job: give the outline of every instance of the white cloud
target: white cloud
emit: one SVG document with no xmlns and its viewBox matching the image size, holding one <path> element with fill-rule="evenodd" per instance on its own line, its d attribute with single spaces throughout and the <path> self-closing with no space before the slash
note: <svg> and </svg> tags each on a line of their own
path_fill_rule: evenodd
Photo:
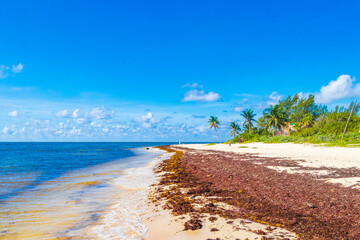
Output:
<svg viewBox="0 0 360 240">
<path fill-rule="evenodd" d="M 91 121 L 93 122 L 90 122 L 90 126 L 93 127 L 101 127 L 101 124 L 95 121 Z"/>
<path fill-rule="evenodd" d="M 277 104 L 282 97 L 282 95 L 280 95 L 276 92 L 272 92 L 267 101 L 268 106 L 269 105 L 273 105 Z"/>
<path fill-rule="evenodd" d="M 181 100 L 184 102 L 194 101 L 197 102 L 212 102 L 217 101 L 220 97 L 221 96 L 217 93 L 213 92 L 205 93 L 204 90 L 191 90 L 187 92 L 186 91 L 184 98 Z"/>
<path fill-rule="evenodd" d="M 347 98 L 360 96 L 360 83 L 354 85 L 353 82 L 356 80 L 354 76 L 352 79 L 350 75 L 342 75 L 337 78 L 337 80 L 330 81 L 328 85 L 324 86 L 321 87 L 320 92 L 315 94 L 315 99 L 317 103 L 329 103 L 335 100 L 345 99 Z"/>
<path fill-rule="evenodd" d="M 10 125 L 12 126 L 6 126 L 4 127 L 2 132 L 3 132 L 4 135 L 15 135 L 17 132 L 15 128 L 17 127 L 14 125 Z"/>
<path fill-rule="evenodd" d="M 19 63 L 19 64 L 15 66 L 16 65 L 12 65 L 12 72 L 15 73 L 20 73 L 23 69 L 24 65 L 21 63 Z"/>
<path fill-rule="evenodd" d="M 198 84 L 199 83 L 195 83 L 189 84 L 189 83 L 182 86 L 183 88 L 187 87 L 192 88 L 203 88 L 203 86 Z"/>
<path fill-rule="evenodd" d="M 151 123 L 150 123 L 145 122 L 140 125 L 144 128 L 150 128 L 152 126 Z"/>
<path fill-rule="evenodd" d="M 71 117 L 74 118 L 78 118 L 79 116 L 79 109 L 75 109 L 72 114 Z"/>
<path fill-rule="evenodd" d="M 68 131 L 68 134 L 71 135 L 80 135 L 82 130 L 80 129 L 78 129 L 74 127 Z"/>
<path fill-rule="evenodd" d="M 153 121 L 153 116 L 151 112 L 148 113 L 140 117 L 135 119 L 136 122 L 140 122 Z"/>
<path fill-rule="evenodd" d="M 135 117 L 135 122 L 140 123 L 141 127 L 145 128 L 149 128 L 154 126 L 154 124 L 156 124 L 160 122 L 161 121 L 154 118 L 153 117 L 152 113 L 150 112 L 140 117 L 136 118 Z"/>
<path fill-rule="evenodd" d="M 4 78 L 8 77 L 9 73 L 8 75 L 8 71 L 10 68 L 4 65 L 0 65 L 0 79 L 4 79 Z"/>
<path fill-rule="evenodd" d="M 86 118 L 78 118 L 74 121 L 78 124 L 83 124 L 89 122 Z"/>
<path fill-rule="evenodd" d="M 66 109 L 62 110 L 61 110 L 56 113 L 56 117 L 66 117 L 68 114 L 68 110 Z"/>
<path fill-rule="evenodd" d="M 7 66 L 3 65 L 0 65 L 0 79 L 4 79 L 8 77 L 10 72 L 15 73 L 20 73 L 22 70 L 24 65 L 20 63 L 19 64 L 15 66 L 16 65 L 12 65 L 12 67 Z"/>
<path fill-rule="evenodd" d="M 166 122 L 171 118 L 170 116 L 166 116 L 161 118 L 154 118 L 152 112 L 148 112 L 148 113 L 142 116 L 138 117 L 134 119 L 132 128 L 139 128 L 137 127 L 146 128 L 152 128 L 154 129 L 161 125 L 162 126 L 167 124 Z"/>
<path fill-rule="evenodd" d="M 62 117 L 66 118 L 70 118 L 79 119 L 77 118 L 86 119 L 111 119 L 114 113 L 114 111 L 109 109 L 107 109 L 104 107 L 93 108 L 90 112 L 80 113 L 80 110 L 78 109 L 73 110 L 75 111 L 70 112 L 66 109 L 58 111 L 56 114 L 56 116 L 62 118 Z"/>
<path fill-rule="evenodd" d="M 9 116 L 13 117 L 17 117 L 18 115 L 18 111 L 14 110 L 16 111 L 9 112 L 8 115 Z"/>
<path fill-rule="evenodd" d="M 300 99 L 307 98 L 308 98 L 311 93 L 306 93 L 300 92 L 299 91 L 298 96 Z"/>
<path fill-rule="evenodd" d="M 100 107 L 102 108 L 96 108 L 92 109 L 90 113 L 88 114 L 87 114 L 90 118 L 97 119 L 111 119 L 114 113 L 114 111 L 113 110 L 105 109 L 105 107 Z"/>
<path fill-rule="evenodd" d="M 236 107 L 235 107 L 232 109 L 236 112 L 240 112 L 245 108 L 238 106 Z"/>
<path fill-rule="evenodd" d="M 196 128 L 199 132 L 206 132 L 208 129 L 208 127 L 204 125 L 202 125 Z"/>
</svg>

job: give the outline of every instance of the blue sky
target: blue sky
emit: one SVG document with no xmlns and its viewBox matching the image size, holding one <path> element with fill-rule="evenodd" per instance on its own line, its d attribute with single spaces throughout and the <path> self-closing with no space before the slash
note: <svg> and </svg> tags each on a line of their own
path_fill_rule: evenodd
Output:
<svg viewBox="0 0 360 240">
<path fill-rule="evenodd" d="M 231 121 L 242 121 L 238 112 L 246 108 L 252 108 L 258 113 L 282 97 L 300 92 L 317 94 L 317 102 L 333 106 L 337 104 L 347 104 L 360 95 L 360 67 L 360 1 L 142 1 L 11 1 L 3 2 L 0 11 L 2 26 L 0 41 L 0 140 L 6 141 L 216 141 L 214 133 L 207 126 L 207 118 L 211 115 L 217 115 L 223 124 L 220 133 L 224 140 L 228 138 L 227 124 Z"/>
</svg>

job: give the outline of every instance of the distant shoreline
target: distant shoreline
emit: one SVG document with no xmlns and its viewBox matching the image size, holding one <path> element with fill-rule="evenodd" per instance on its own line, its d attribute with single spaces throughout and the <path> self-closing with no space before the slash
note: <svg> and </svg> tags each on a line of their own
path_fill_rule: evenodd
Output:
<svg viewBox="0 0 360 240">
<path fill-rule="evenodd" d="M 163 161 L 157 169 L 158 183 L 153 186 L 150 192 L 150 198 L 157 207 L 148 212 L 147 221 L 149 228 L 149 239 L 206 239 L 227 238 L 271 239 L 300 238 L 311 239 L 315 236 L 319 239 L 358 239 L 360 235 L 359 225 L 353 219 L 360 219 L 360 192 L 357 188 L 360 181 L 360 165 L 354 156 L 360 149 L 320 148 L 309 145 L 289 144 L 235 144 L 231 146 L 224 144 L 211 145 L 199 144 L 186 144 L 169 146 L 168 150 L 180 155 L 178 160 L 171 159 Z M 198 230 L 183 231 L 187 226 Z M 164 235 L 160 234 L 165 225 L 167 226 Z M 174 238 L 166 238 L 172 234 Z"/>
</svg>

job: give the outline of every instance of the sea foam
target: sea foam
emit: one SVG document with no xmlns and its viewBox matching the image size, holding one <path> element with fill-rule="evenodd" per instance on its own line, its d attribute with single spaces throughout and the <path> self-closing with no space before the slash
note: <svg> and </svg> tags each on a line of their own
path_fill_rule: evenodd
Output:
<svg viewBox="0 0 360 240">
<path fill-rule="evenodd" d="M 166 153 L 160 157 L 157 157 L 146 166 L 137 168 L 131 168 L 124 170 L 123 174 L 110 183 L 115 185 L 120 189 L 125 190 L 118 196 L 118 203 L 115 204 L 103 214 L 101 220 L 97 222 L 96 226 L 92 226 L 91 232 L 95 235 L 97 239 L 106 239 L 133 240 L 144 239 L 147 235 L 147 229 L 146 225 L 142 223 L 142 217 L 146 211 L 147 191 L 149 186 L 154 183 L 155 179 L 153 171 L 153 167 L 162 160 L 167 158 L 171 155 Z"/>
</svg>

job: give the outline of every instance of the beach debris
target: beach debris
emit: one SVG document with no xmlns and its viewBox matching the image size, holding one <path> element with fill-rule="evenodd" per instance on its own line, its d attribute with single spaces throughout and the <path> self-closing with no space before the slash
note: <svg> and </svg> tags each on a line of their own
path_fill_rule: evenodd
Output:
<svg viewBox="0 0 360 240">
<path fill-rule="evenodd" d="M 212 216 L 207 219 L 211 222 L 213 222 L 217 220 L 217 217 Z"/>
<path fill-rule="evenodd" d="M 306 202 L 307 206 L 310 208 L 316 208 L 318 207 L 314 204 L 309 202 Z"/>
<path fill-rule="evenodd" d="M 259 235 L 266 235 L 267 233 L 259 229 L 260 230 L 254 230 L 253 232 Z"/>
<path fill-rule="evenodd" d="M 270 232 L 271 232 L 276 229 L 276 227 L 272 228 L 271 226 L 267 226 L 265 229 Z"/>
<path fill-rule="evenodd" d="M 210 231 L 212 232 L 219 231 L 219 229 L 215 228 L 211 228 Z"/>
<path fill-rule="evenodd" d="M 184 230 L 186 231 L 187 230 L 194 230 L 201 229 L 202 227 L 202 221 L 199 219 L 195 219 L 193 218 L 189 220 L 184 223 L 184 228 L 185 226 Z"/>
<path fill-rule="evenodd" d="M 319 176 L 314 176 L 304 173 L 291 174 L 274 170 L 266 167 L 276 165 L 280 166 L 285 165 L 299 167 L 298 161 L 290 161 L 278 158 L 262 157 L 250 154 L 235 154 L 212 151 L 201 151 L 186 149 L 185 148 L 174 150 L 168 147 L 162 149 L 175 153 L 170 159 L 162 162 L 156 171 L 160 177 L 159 185 L 165 189 L 159 193 L 158 199 L 162 199 L 174 215 L 181 215 L 198 213 L 231 219 L 246 219 L 270 226 L 287 229 L 297 234 L 297 239 L 317 239 L 321 240 L 336 239 L 360 239 L 360 222 L 353 219 L 360 219 L 360 192 L 357 190 L 318 180 Z M 360 170 L 352 169 L 338 169 L 329 173 L 327 177 L 335 177 L 339 178 L 349 176 L 360 175 Z M 309 195 L 321 208 L 307 201 Z M 316 211 L 309 210 L 312 204 L 316 207 Z M 186 195 L 178 189 L 188 189 Z M 264 235 L 262 239 L 273 239 Z M 223 208 L 224 204 L 230 208 Z M 229 181 L 229 175 L 233 176 Z M 308 208 L 303 205 L 307 203 Z"/>
</svg>

